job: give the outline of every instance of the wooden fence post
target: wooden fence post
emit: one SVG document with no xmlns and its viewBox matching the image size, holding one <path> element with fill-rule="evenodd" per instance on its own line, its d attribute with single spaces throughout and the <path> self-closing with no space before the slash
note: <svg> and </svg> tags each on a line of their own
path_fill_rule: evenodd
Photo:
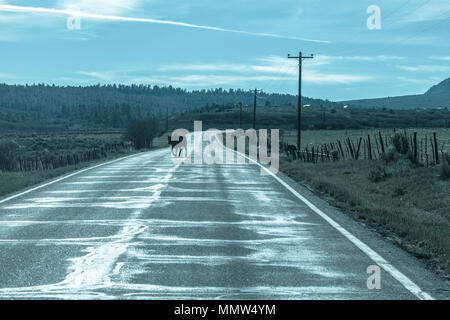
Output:
<svg viewBox="0 0 450 320">
<path fill-rule="evenodd" d="M 435 159 L 436 164 L 439 164 L 440 160 L 439 162 L 439 155 L 437 141 L 436 132 L 434 132 L 433 135 L 434 143 Z"/>
<path fill-rule="evenodd" d="M 414 160 L 417 162 L 418 161 L 417 146 L 417 132 L 414 132 L 413 139 Z"/>
<path fill-rule="evenodd" d="M 382 136 L 381 131 L 379 131 L 379 136 L 381 148 L 382 153 L 384 154 L 385 152 L 384 144 Z"/>
<path fill-rule="evenodd" d="M 372 151 L 371 144 L 370 133 L 368 136 L 368 154 L 369 160 L 372 160 Z"/>
</svg>

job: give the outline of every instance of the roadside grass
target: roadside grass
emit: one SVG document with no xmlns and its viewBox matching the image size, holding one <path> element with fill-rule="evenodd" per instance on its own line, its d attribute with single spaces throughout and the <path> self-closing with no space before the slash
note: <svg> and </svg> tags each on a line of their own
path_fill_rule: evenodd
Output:
<svg viewBox="0 0 450 320">
<path fill-rule="evenodd" d="M 347 137 L 355 141 L 361 137 L 366 139 L 369 134 L 373 137 L 381 131 L 383 138 L 392 136 L 395 134 L 394 129 L 388 129 L 385 128 L 381 129 L 359 129 L 337 130 L 302 130 L 302 148 L 314 146 L 319 146 L 325 143 L 333 143 L 337 140 L 344 141 Z M 442 147 L 444 152 L 450 152 L 450 128 L 410 128 L 406 129 L 396 129 L 396 133 L 403 133 L 406 131 L 407 135 L 411 135 L 417 131 L 418 141 L 427 137 L 428 141 L 434 132 L 436 132 L 439 151 L 441 151 Z M 297 137 L 297 130 L 290 130 L 288 131 L 284 131 L 281 141 L 289 144 L 296 145 Z"/>
<path fill-rule="evenodd" d="M 331 204 L 338 207 L 363 222 L 375 228 L 381 233 L 418 257 L 427 260 L 433 268 L 448 276 L 450 271 L 450 181 L 439 179 L 439 167 L 429 168 L 413 166 L 406 160 L 401 160 L 394 164 L 386 165 L 381 161 L 344 161 L 314 164 L 297 161 L 291 161 L 282 155 L 280 162 L 280 170 L 297 181 L 307 184 L 314 189 L 331 197 Z M 376 175 L 377 179 L 369 178 Z"/>
<path fill-rule="evenodd" d="M 412 110 L 395 110 L 383 108 L 361 108 L 353 107 L 343 108 L 343 106 L 325 107 L 313 104 L 312 107 L 302 108 L 302 130 L 330 130 L 376 128 L 401 128 L 422 127 L 431 128 L 435 127 L 444 128 L 450 128 L 448 109 Z M 242 115 L 238 106 L 229 105 L 213 106 L 208 110 L 194 110 L 171 116 L 169 120 L 169 125 L 172 130 L 176 128 L 185 128 L 192 131 L 194 120 L 202 120 L 204 130 L 211 128 L 222 129 L 240 128 L 245 129 L 251 128 L 253 124 L 253 101 L 242 101 L 251 105 L 242 107 Z M 295 129 L 298 115 L 296 106 L 263 106 L 258 102 L 256 114 L 256 128 L 291 130 Z"/>
<path fill-rule="evenodd" d="M 41 171 L 19 172 L 0 172 L 0 197 L 7 195 L 26 188 L 43 182 L 47 180 L 73 172 L 89 166 L 96 164 L 100 162 L 86 162 L 81 164 L 57 168 L 56 169 Z"/>
<path fill-rule="evenodd" d="M 138 151 L 134 150 L 130 152 L 118 152 L 107 157 L 99 160 L 79 163 L 79 164 L 56 168 L 48 170 L 44 170 L 20 172 L 0 172 L 0 197 L 3 197 L 13 193 L 24 189 L 44 182 L 47 180 L 51 179 L 71 173 L 81 169 L 85 168 L 109 161 L 132 154 L 138 153 Z M 166 134 L 164 134 L 159 137 L 155 138 L 153 142 L 153 147 L 150 149 L 144 149 L 140 151 L 143 152 L 168 147 Z"/>
</svg>

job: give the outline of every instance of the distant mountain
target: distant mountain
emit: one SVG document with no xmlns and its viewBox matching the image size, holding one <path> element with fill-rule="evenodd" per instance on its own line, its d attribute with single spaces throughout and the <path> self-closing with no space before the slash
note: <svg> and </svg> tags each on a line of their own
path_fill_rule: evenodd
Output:
<svg viewBox="0 0 450 320">
<path fill-rule="evenodd" d="M 411 109 L 424 108 L 428 109 L 439 108 L 450 108 L 450 78 L 445 80 L 429 89 L 425 94 L 381 98 L 344 101 L 342 103 L 357 107 L 399 109 Z"/>
<path fill-rule="evenodd" d="M 431 95 L 435 95 L 450 94 L 450 78 L 449 78 L 430 88 L 426 93 L 426 94 Z"/>
</svg>

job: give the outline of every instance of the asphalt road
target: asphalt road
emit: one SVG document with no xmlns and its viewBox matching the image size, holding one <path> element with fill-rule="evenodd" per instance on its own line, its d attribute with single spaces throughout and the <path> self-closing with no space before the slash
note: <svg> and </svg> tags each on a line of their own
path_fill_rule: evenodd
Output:
<svg viewBox="0 0 450 320">
<path fill-rule="evenodd" d="M 262 176 L 258 165 L 175 165 L 171 160 L 168 148 L 136 155 L 96 167 L 56 181 L 10 199 L 0 200 L 0 299 L 50 298 L 55 299 L 167 299 L 406 299 L 431 298 L 430 291 L 434 283 L 424 279 L 432 276 L 409 269 L 406 274 L 395 267 L 395 249 L 383 243 L 378 249 L 372 247 L 329 216 L 325 209 L 314 209 L 290 190 L 292 183 L 284 185 L 271 176 Z M 368 290 L 366 267 L 379 263 L 382 258 L 381 290 Z M 363 234 L 364 230 L 353 225 L 349 228 Z M 308 201 L 319 201 L 312 195 L 308 195 Z M 407 260 L 399 265 L 412 265 Z M 423 283 L 430 288 L 421 288 Z"/>
</svg>

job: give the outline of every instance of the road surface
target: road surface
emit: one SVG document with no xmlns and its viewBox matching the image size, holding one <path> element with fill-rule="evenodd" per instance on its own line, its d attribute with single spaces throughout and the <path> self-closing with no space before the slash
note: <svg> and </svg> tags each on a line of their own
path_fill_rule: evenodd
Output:
<svg viewBox="0 0 450 320">
<path fill-rule="evenodd" d="M 270 175 L 262 176 L 258 165 L 175 165 L 171 160 L 168 148 L 132 156 L 77 173 L 7 199 L 0 200 L 0 299 L 50 298 L 55 299 L 280 299 L 406 299 L 431 298 L 432 281 L 410 269 L 405 274 L 391 263 L 397 249 L 383 243 L 383 248 L 358 247 L 359 241 L 346 227 L 326 220 L 327 214 L 319 208 L 315 211 L 289 189 L 292 184 L 284 185 Z M 366 267 L 377 264 L 368 248 L 385 258 L 387 271 L 382 269 L 381 290 L 368 290 Z M 416 287 L 410 287 L 409 279 Z M 312 194 L 308 200 L 315 201 Z M 411 265 L 404 261 L 400 265 Z"/>
</svg>

